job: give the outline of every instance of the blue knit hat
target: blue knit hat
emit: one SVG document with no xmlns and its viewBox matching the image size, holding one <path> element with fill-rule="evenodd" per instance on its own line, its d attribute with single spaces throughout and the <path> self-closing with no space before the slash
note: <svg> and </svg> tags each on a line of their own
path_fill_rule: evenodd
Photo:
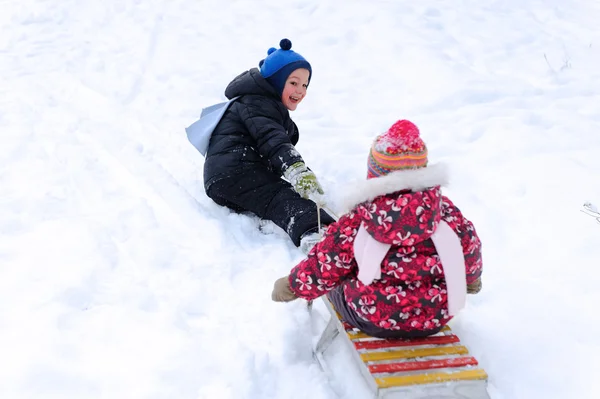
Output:
<svg viewBox="0 0 600 399">
<path fill-rule="evenodd" d="M 291 50 L 292 44 L 290 40 L 284 38 L 280 42 L 280 50 L 273 47 L 268 50 L 268 56 L 259 62 L 260 73 L 277 91 L 281 95 L 286 82 L 290 74 L 295 70 L 303 67 L 309 71 L 309 83 L 312 76 L 312 69 L 310 63 L 299 54 Z"/>
</svg>

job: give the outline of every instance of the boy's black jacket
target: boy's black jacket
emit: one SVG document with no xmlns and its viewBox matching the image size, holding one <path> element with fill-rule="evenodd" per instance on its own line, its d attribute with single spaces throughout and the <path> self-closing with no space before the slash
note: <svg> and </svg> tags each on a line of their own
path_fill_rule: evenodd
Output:
<svg viewBox="0 0 600 399">
<path fill-rule="evenodd" d="M 287 167 L 303 159 L 293 146 L 298 142 L 299 134 L 297 127 L 290 117 L 289 112 L 276 91 L 262 76 L 256 67 L 237 76 L 226 88 L 225 94 L 228 99 L 238 96 L 242 96 L 231 104 L 212 134 L 204 165 L 204 184 L 206 189 L 216 181 L 252 168 L 267 168 L 281 176 Z"/>
</svg>

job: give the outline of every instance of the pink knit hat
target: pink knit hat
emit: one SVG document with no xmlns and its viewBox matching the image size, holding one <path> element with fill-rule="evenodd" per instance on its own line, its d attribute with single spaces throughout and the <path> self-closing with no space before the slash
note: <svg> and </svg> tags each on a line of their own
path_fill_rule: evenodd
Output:
<svg viewBox="0 0 600 399">
<path fill-rule="evenodd" d="M 427 155 L 427 147 L 420 137 L 419 130 L 416 125 L 407 120 L 399 120 L 391 126 L 388 131 L 376 137 L 371 147 L 368 158 L 368 179 L 385 175 L 391 172 L 399 170 L 416 169 L 426 167 L 428 162 Z"/>
</svg>

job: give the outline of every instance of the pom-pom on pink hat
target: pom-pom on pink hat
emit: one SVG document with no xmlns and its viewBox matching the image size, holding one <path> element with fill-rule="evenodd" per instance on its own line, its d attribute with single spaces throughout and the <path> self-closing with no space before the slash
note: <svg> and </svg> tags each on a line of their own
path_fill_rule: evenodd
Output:
<svg viewBox="0 0 600 399">
<path fill-rule="evenodd" d="M 388 131 L 376 137 L 371 147 L 368 158 L 368 179 L 385 175 L 393 171 L 423 168 L 427 166 L 428 160 L 427 156 L 428 154 L 427 148 L 420 136 L 419 130 L 417 126 L 408 120 L 399 120 L 390 127 Z"/>
</svg>

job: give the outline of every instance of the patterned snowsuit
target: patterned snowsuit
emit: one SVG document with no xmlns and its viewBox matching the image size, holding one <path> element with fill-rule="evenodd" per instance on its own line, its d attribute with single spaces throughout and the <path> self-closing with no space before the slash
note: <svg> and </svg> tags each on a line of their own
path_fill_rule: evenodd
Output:
<svg viewBox="0 0 600 399">
<path fill-rule="evenodd" d="M 446 284 L 440 259 L 430 238 L 440 221 L 444 220 L 459 237 L 465 260 L 467 285 L 472 283 L 482 274 L 481 244 L 473 225 L 448 198 L 441 194 L 441 186 L 447 182 L 446 169 L 441 165 L 434 165 L 420 170 L 395 172 L 385 176 L 365 181 L 350 198 L 352 209 L 329 227 L 322 240 L 312 249 L 307 258 L 294 267 L 289 276 L 290 289 L 300 298 L 313 299 L 337 289 L 329 295 L 337 307 L 346 306 L 338 310 L 347 321 L 371 335 L 385 337 L 409 337 L 433 334 L 440 330 L 451 318 L 448 314 Z M 370 235 L 378 241 L 392 245 L 381 264 L 381 278 L 366 286 L 357 279 L 358 268 L 354 255 L 353 242 L 361 223 Z"/>
</svg>

